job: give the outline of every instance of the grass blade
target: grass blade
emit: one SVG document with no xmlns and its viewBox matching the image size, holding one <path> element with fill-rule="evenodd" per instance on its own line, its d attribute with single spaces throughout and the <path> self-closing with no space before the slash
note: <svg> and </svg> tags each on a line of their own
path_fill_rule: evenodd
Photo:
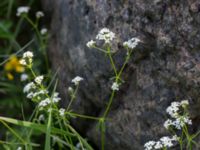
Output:
<svg viewBox="0 0 200 150">
<path fill-rule="evenodd" d="M 41 131 L 41 132 L 46 133 L 47 126 L 45 125 L 34 123 L 26 121 L 23 121 L 15 119 L 5 117 L 1 117 L 0 115 L 0 120 L 2 120 L 9 123 L 16 125 L 30 128 Z M 60 129 L 54 127 L 52 128 L 51 129 L 51 134 L 57 134 L 69 136 L 76 136 L 73 134 Z"/>
<path fill-rule="evenodd" d="M 50 138 L 51 130 L 51 126 L 52 114 L 52 110 L 50 107 L 50 110 L 48 120 L 47 128 L 46 131 L 47 129 L 46 133 L 45 144 L 45 150 L 50 150 L 51 148 L 50 142 L 51 138 L 50 140 L 51 136 Z"/>
</svg>

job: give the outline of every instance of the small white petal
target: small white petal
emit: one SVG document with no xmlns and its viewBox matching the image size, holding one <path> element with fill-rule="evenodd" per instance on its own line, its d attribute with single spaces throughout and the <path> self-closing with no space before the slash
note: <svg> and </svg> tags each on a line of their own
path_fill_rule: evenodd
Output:
<svg viewBox="0 0 200 150">
<path fill-rule="evenodd" d="M 36 77 L 34 81 L 38 84 L 40 85 L 42 82 L 44 78 L 45 77 L 41 75 L 41 76 Z"/>
<path fill-rule="evenodd" d="M 92 48 L 96 43 L 96 42 L 92 40 L 88 42 L 86 43 L 88 44 L 86 44 L 88 48 Z"/>
<path fill-rule="evenodd" d="M 20 6 L 22 7 L 18 7 L 17 10 L 17 14 L 15 15 L 20 16 L 23 14 L 25 14 L 29 12 L 30 8 L 31 7 L 25 6 Z"/>
<path fill-rule="evenodd" d="M 73 84 L 78 85 L 80 81 L 84 80 L 82 77 L 78 76 L 76 76 L 73 80 L 72 78 L 72 83 L 75 83 Z"/>
<path fill-rule="evenodd" d="M 59 108 L 59 112 L 60 116 L 64 116 L 65 114 L 65 109 L 61 108 L 60 110 Z"/>
<path fill-rule="evenodd" d="M 36 11 L 36 17 L 39 18 L 44 17 L 44 13 L 42 11 L 38 11 L 37 13 Z"/>
<path fill-rule="evenodd" d="M 41 35 L 46 35 L 48 31 L 46 28 L 42 28 L 40 31 Z"/>
<path fill-rule="evenodd" d="M 119 89 L 119 84 L 116 82 L 114 82 L 111 87 L 112 90 L 114 91 L 118 91 Z"/>
</svg>

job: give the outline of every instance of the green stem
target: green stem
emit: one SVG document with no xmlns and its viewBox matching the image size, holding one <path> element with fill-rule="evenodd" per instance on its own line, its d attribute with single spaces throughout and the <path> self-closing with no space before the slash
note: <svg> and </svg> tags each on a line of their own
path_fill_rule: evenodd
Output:
<svg viewBox="0 0 200 150">
<path fill-rule="evenodd" d="M 95 46 L 94 47 L 94 48 L 102 52 L 107 54 L 108 52 L 103 49 L 99 48 Z"/>
<path fill-rule="evenodd" d="M 101 150 L 104 150 L 105 146 L 105 131 L 104 133 L 103 129 L 101 129 L 101 142 L 102 140 L 101 145 Z"/>
<path fill-rule="evenodd" d="M 70 143 L 70 146 L 69 146 L 71 150 L 74 150 L 72 145 L 73 145 L 70 135 L 69 137 L 69 141 L 68 138 L 65 136 L 67 135 L 64 135 L 64 139 L 69 143 Z M 64 131 L 64 130 L 62 126 L 61 122 L 59 118 L 59 116 L 57 116 L 59 123 L 60 128 Z M 68 131 L 67 128 L 66 130 Z"/>
<path fill-rule="evenodd" d="M 45 49 L 45 45 L 42 38 L 41 39 L 41 35 L 38 29 L 37 23 L 35 24 L 26 14 L 24 17 L 30 24 L 34 29 L 36 33 L 36 35 L 40 44 L 42 53 L 43 53 L 45 59 L 46 67 L 47 68 L 49 68 L 49 65 L 47 55 Z"/>
<path fill-rule="evenodd" d="M 88 119 L 96 120 L 100 120 L 102 118 L 99 118 L 91 116 L 83 115 L 70 112 L 66 112 L 66 114 L 67 114 L 78 117 Z"/>
<path fill-rule="evenodd" d="M 9 19 L 10 19 L 10 17 L 12 10 L 14 0 L 9 0 L 8 8 L 6 18 Z"/>
<path fill-rule="evenodd" d="M 109 102 L 105 111 L 103 115 L 103 118 L 107 117 L 109 111 L 114 97 L 115 93 L 115 91 L 113 89 L 111 96 L 109 100 Z"/>
<path fill-rule="evenodd" d="M 66 111 L 70 111 L 69 110 L 75 98 L 78 91 L 79 83 L 76 87 L 75 91 L 73 92 L 69 103 L 67 108 Z"/>
<path fill-rule="evenodd" d="M 110 47 L 107 48 L 109 58 L 111 63 L 111 65 L 114 71 L 116 77 L 118 75 L 117 72 L 117 70 L 113 59 L 111 53 Z"/>
</svg>

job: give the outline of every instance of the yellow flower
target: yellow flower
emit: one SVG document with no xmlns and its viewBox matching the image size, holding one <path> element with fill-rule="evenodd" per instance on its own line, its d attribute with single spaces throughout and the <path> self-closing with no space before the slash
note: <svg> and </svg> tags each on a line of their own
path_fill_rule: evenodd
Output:
<svg viewBox="0 0 200 150">
<path fill-rule="evenodd" d="M 13 80 L 14 78 L 14 77 L 11 73 L 7 73 L 7 77 L 9 80 Z"/>
<path fill-rule="evenodd" d="M 7 73 L 7 76 L 9 80 L 13 80 L 14 78 L 14 76 L 10 73 L 14 71 L 16 71 L 14 72 L 20 73 L 24 72 L 25 69 L 24 68 L 20 63 L 18 58 L 14 55 L 10 57 L 9 61 L 5 64 L 4 68 Z"/>
</svg>

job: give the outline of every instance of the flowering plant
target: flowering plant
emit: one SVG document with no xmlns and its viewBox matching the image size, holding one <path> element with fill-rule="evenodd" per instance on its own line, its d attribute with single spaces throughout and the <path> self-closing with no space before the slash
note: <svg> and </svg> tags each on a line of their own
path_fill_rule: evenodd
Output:
<svg viewBox="0 0 200 150">
<path fill-rule="evenodd" d="M 166 111 L 172 119 L 167 119 L 164 123 L 164 127 L 172 133 L 173 135 L 172 137 L 166 136 L 162 137 L 159 141 L 150 141 L 144 144 L 145 150 L 154 150 L 159 149 L 166 150 L 175 146 L 179 143 L 180 149 L 181 150 L 185 149 L 184 148 L 184 147 L 189 150 L 192 150 L 193 145 L 198 146 L 198 145 L 194 140 L 199 134 L 200 132 L 191 135 L 189 132 L 188 127 L 188 125 L 192 125 L 192 121 L 189 116 L 188 108 L 189 102 L 188 100 L 183 100 L 180 102 L 172 102 L 170 106 L 168 107 L 167 107 Z M 180 133 L 179 131 L 181 131 L 181 135 Z"/>
</svg>

